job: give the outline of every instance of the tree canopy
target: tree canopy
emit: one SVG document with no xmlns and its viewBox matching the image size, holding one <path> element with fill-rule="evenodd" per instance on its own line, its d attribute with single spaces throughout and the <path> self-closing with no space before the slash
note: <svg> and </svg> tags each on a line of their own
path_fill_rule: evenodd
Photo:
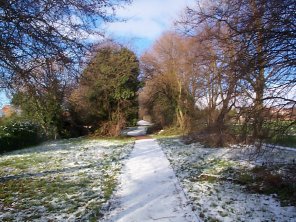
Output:
<svg viewBox="0 0 296 222">
<path fill-rule="evenodd" d="M 71 100 L 75 111 L 79 113 L 82 124 L 90 125 L 95 129 L 101 129 L 99 130 L 102 134 L 113 135 L 118 135 L 123 126 L 133 124 L 137 119 L 138 107 L 137 96 L 137 92 L 140 86 L 140 83 L 138 79 L 139 73 L 139 63 L 137 57 L 133 52 L 126 48 L 118 46 L 108 46 L 106 47 L 102 47 L 97 50 L 95 55 L 90 61 L 83 73 L 78 88 L 72 93 Z"/>
<path fill-rule="evenodd" d="M 143 55 L 141 60 L 144 74 L 146 78 L 145 86 L 140 95 L 140 101 L 145 111 L 152 115 L 155 122 L 167 122 L 163 125 L 176 125 L 184 129 L 192 128 L 192 135 L 198 135 L 198 139 L 205 140 L 215 146 L 227 145 L 227 141 L 260 142 L 287 132 L 295 122 L 295 116 L 294 112 L 296 105 L 295 95 L 290 93 L 295 91 L 295 5 L 293 0 L 289 0 L 282 2 L 275 0 L 218 0 L 216 1 L 198 1 L 195 6 L 188 7 L 183 16 L 176 22 L 177 30 L 162 35 L 148 52 Z M 184 119 L 189 119 L 189 124 L 184 124 Z"/>
</svg>

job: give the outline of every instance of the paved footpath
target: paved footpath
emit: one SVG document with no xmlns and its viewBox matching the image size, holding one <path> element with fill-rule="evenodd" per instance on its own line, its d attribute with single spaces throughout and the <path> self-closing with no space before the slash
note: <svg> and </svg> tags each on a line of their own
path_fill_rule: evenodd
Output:
<svg viewBox="0 0 296 222">
<path fill-rule="evenodd" d="M 138 222 L 153 221 L 170 222 L 194 222 L 199 220 L 188 205 L 186 198 L 165 155 L 158 144 L 154 139 L 143 139 L 136 141 L 134 149 L 125 164 L 120 181 L 120 186 L 115 196 L 118 201 L 119 206 L 109 213 L 108 217 L 103 221 Z"/>
</svg>

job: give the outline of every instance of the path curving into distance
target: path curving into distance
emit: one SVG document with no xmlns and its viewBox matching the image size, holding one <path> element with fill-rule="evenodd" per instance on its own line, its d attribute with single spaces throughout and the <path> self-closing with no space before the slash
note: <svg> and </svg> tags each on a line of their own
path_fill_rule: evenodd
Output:
<svg viewBox="0 0 296 222">
<path fill-rule="evenodd" d="M 172 169 L 169 164 L 169 162 L 155 139 L 143 139 L 136 141 L 134 149 L 132 152 L 123 169 L 120 181 L 120 186 L 115 195 L 115 197 L 119 205 L 107 215 L 104 221 L 133 222 L 158 221 L 187 222 L 192 222 L 199 221 L 197 217 L 193 212 L 184 194 Z"/>
</svg>

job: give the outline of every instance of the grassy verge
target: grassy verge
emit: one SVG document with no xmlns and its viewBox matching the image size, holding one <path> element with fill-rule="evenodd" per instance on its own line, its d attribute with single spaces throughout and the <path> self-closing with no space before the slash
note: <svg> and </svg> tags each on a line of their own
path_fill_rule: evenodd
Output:
<svg viewBox="0 0 296 222">
<path fill-rule="evenodd" d="M 79 220 L 96 221 L 102 216 L 101 207 L 107 202 L 116 186 L 117 181 L 117 177 L 121 168 L 121 160 L 126 157 L 132 149 L 133 145 L 132 140 L 114 140 L 72 139 L 51 143 L 47 143 L 41 146 L 17 151 L 0 156 L 0 221 L 39 221 L 44 219 L 53 221 L 64 220 Z"/>
<path fill-rule="evenodd" d="M 285 135 L 281 136 L 273 137 L 268 140 L 267 139 L 267 143 L 273 144 L 281 146 L 296 148 L 296 136 L 294 135 Z"/>
<path fill-rule="evenodd" d="M 152 137 L 157 139 L 168 138 L 179 137 L 183 135 L 184 135 L 184 133 L 180 128 L 176 127 L 168 127 L 170 128 L 166 128 L 162 130 L 157 133 L 151 135 Z"/>
<path fill-rule="evenodd" d="M 203 145 L 199 143 L 185 144 L 177 138 L 163 138 L 158 141 L 168 158 L 188 197 L 192 202 L 195 210 L 204 221 L 249 221 L 253 220 L 268 221 L 291 221 L 296 215 L 294 206 L 296 206 L 295 167 L 293 160 L 296 154 L 292 151 L 277 150 L 267 150 L 255 160 L 249 159 L 252 152 L 251 147 L 240 148 L 207 148 Z M 265 160 L 277 160 L 271 165 L 267 165 Z M 277 211 L 277 215 L 273 214 Z"/>
</svg>

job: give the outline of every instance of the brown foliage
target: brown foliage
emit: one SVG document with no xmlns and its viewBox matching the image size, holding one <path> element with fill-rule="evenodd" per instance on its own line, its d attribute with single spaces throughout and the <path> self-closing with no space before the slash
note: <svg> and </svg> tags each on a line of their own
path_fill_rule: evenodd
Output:
<svg viewBox="0 0 296 222">
<path fill-rule="evenodd" d="M 189 86 L 194 84 L 197 82 L 191 80 L 193 73 L 192 67 L 190 61 L 191 58 L 190 53 L 189 40 L 175 33 L 171 32 L 169 33 L 165 33 L 155 44 L 152 49 L 144 54 L 141 59 L 143 69 L 146 81 L 145 86 L 140 94 L 140 103 L 143 108 L 142 109 L 152 116 L 153 121 L 163 126 L 176 125 L 184 130 L 190 128 L 191 117 L 195 111 L 194 102 L 194 88 Z"/>
<path fill-rule="evenodd" d="M 125 118 L 119 118 L 119 120 L 117 121 L 106 121 L 102 123 L 101 124 L 98 130 L 95 131 L 95 135 L 102 136 L 112 137 L 115 136 L 120 136 L 121 131 L 126 125 L 126 123 Z"/>
<path fill-rule="evenodd" d="M 227 146 L 233 144 L 237 142 L 237 140 L 236 136 L 227 131 L 226 129 L 222 131 L 218 132 L 217 131 L 217 127 L 213 127 L 208 127 L 200 130 L 196 132 L 192 132 L 187 135 L 183 137 L 184 142 L 187 144 L 193 143 L 197 141 L 198 141 L 204 144 L 209 147 L 222 147 Z"/>
</svg>

